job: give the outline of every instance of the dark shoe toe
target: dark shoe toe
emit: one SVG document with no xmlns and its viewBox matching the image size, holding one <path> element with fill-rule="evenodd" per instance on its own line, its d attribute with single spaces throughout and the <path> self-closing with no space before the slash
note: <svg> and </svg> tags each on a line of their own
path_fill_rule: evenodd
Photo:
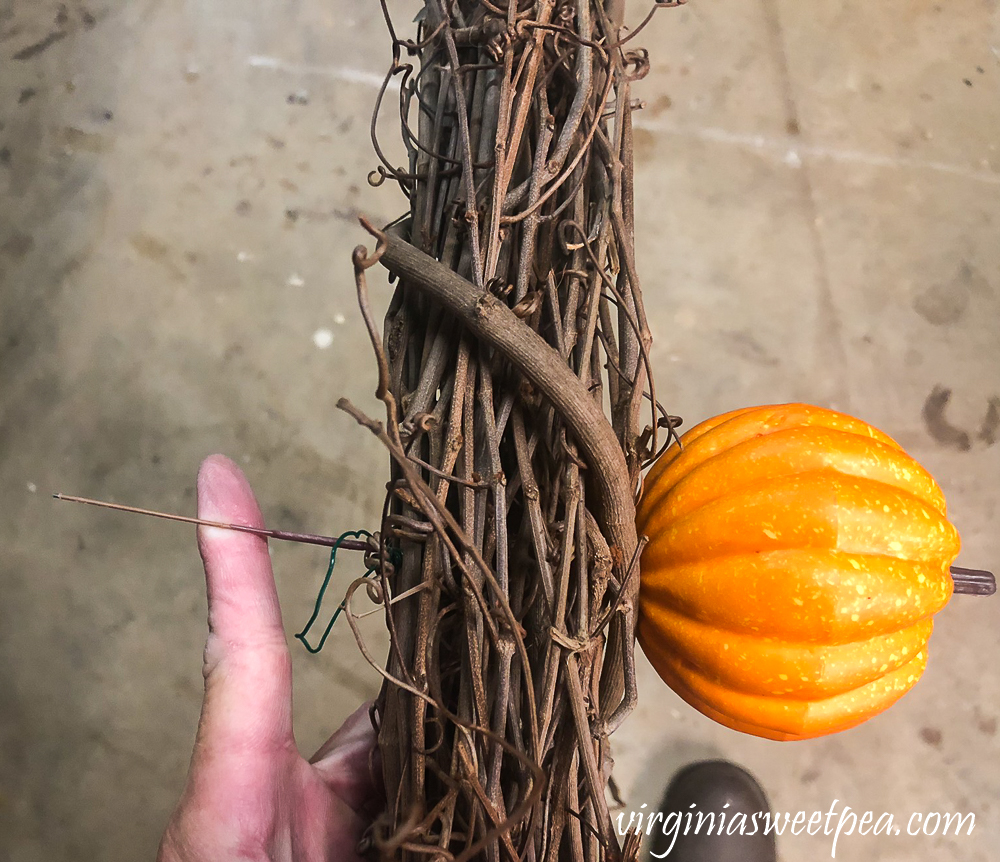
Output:
<svg viewBox="0 0 1000 862">
<path fill-rule="evenodd" d="M 669 860 L 673 862 L 776 862 L 776 851 L 773 832 L 765 832 L 764 815 L 771 810 L 764 791 L 750 773 L 727 760 L 698 761 L 683 768 L 671 779 L 659 812 L 664 816 L 652 830 L 651 860 Z"/>
</svg>

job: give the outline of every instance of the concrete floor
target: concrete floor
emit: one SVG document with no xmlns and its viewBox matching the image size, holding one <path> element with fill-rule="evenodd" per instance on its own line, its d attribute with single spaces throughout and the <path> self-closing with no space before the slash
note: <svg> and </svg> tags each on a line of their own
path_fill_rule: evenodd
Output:
<svg viewBox="0 0 1000 862">
<path fill-rule="evenodd" d="M 205 598 L 191 529 L 55 503 L 48 493 L 62 491 L 191 513 L 196 464 L 217 450 L 241 460 L 273 525 L 329 532 L 376 524 L 387 465 L 376 442 L 333 408 L 340 395 L 372 408 L 375 370 L 354 308 L 348 253 L 362 238 L 354 214 L 387 220 L 403 207 L 397 192 L 371 189 L 367 115 L 389 53 L 376 4 L 317 0 L 197 3 L 180 0 L 0 0 L 0 792 L 0 861 L 149 859 L 182 784 L 199 709 Z M 653 71 L 635 90 L 649 105 L 637 121 L 638 253 L 652 322 L 660 397 L 689 423 L 739 405 L 801 399 L 848 410 L 889 431 L 936 475 L 947 494 L 967 565 L 999 568 L 1000 404 L 1000 43 L 996 0 L 692 1 L 685 9 L 661 11 L 639 41 L 651 49 Z M 995 647 L 1000 600 L 957 599 L 940 615 L 925 679 L 891 711 L 857 729 L 818 741 L 780 745 L 732 733 L 691 711 L 642 663 L 641 706 L 616 738 L 617 776 L 631 807 L 655 803 L 670 772 L 695 756 L 727 756 L 755 770 L 779 811 L 826 811 L 832 802 L 874 812 L 975 812 L 975 833 L 957 838 L 847 837 L 836 857 L 864 861 L 993 859 L 1000 840 L 1000 678 Z M 378 683 L 342 627 L 318 658 L 294 648 L 298 741 L 311 752 Z M 325 560 L 321 551 L 281 545 L 273 553 L 289 633 L 306 619 Z M 829 858 L 830 837 L 783 837 L 783 862 Z"/>
</svg>

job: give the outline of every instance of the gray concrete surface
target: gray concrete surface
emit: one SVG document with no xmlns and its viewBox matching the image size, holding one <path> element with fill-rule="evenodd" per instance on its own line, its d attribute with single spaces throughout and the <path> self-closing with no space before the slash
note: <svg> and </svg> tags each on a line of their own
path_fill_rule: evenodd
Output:
<svg viewBox="0 0 1000 862">
<path fill-rule="evenodd" d="M 199 707 L 204 598 L 192 530 L 54 503 L 48 493 L 59 490 L 191 513 L 195 469 L 203 455 L 222 450 L 243 463 L 272 524 L 327 532 L 376 523 L 387 462 L 376 443 L 333 408 L 339 395 L 372 407 L 373 365 L 354 308 L 348 253 L 361 237 L 352 217 L 360 210 L 386 220 L 403 205 L 396 192 L 368 188 L 367 116 L 388 51 L 376 4 L 317 0 L 195 3 L 178 0 L 0 0 L 0 861 L 149 859 L 182 784 Z M 649 105 L 637 124 L 638 252 L 653 326 L 660 397 L 690 422 L 739 405 L 800 399 L 848 410 L 891 432 L 938 476 L 964 539 L 963 563 L 997 568 L 1000 461 L 996 399 L 1000 396 L 1000 45 L 996 0 L 694 1 L 685 9 L 662 11 L 639 41 L 651 49 L 653 71 L 635 90 Z M 995 638 L 1000 602 L 958 598 L 940 615 L 925 679 L 890 712 L 853 731 L 807 743 L 775 744 L 732 733 L 688 709 L 642 664 L 641 706 L 616 738 L 617 774 L 630 806 L 654 805 L 671 770 L 695 756 L 728 756 L 756 771 L 779 811 L 826 811 L 832 802 L 878 813 L 973 811 L 977 827 L 968 838 L 847 837 L 839 843 L 837 859 L 992 861 L 1000 842 L 1000 682 Z M 302 750 L 312 750 L 379 683 L 342 628 L 319 658 L 295 648 L 296 725 Z M 277 576 L 290 635 L 307 616 L 324 561 L 322 551 L 275 546 Z M 830 838 L 802 835 L 779 843 L 784 862 L 829 858 Z"/>
</svg>

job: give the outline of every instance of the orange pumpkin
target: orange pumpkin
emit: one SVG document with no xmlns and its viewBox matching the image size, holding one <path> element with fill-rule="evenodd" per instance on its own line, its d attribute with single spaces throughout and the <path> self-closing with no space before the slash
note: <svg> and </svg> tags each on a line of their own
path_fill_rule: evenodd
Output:
<svg viewBox="0 0 1000 862">
<path fill-rule="evenodd" d="M 958 533 L 947 519 L 943 493 L 931 476 L 886 434 L 850 416 L 806 404 L 751 407 L 717 416 L 693 428 L 655 464 L 646 478 L 637 516 L 638 533 L 649 537 L 641 562 L 638 638 L 645 653 L 666 683 L 697 710 L 731 728 L 777 741 L 826 735 L 854 726 L 890 706 L 915 684 L 925 668 L 933 615 L 947 603 L 954 587 L 948 568 L 960 550 Z"/>
</svg>

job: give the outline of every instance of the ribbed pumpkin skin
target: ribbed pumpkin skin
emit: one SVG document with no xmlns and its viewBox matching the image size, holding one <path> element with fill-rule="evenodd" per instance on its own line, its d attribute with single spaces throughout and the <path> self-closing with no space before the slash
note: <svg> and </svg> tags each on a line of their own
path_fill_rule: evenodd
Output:
<svg viewBox="0 0 1000 862">
<path fill-rule="evenodd" d="M 689 431 L 647 474 L 637 514 L 638 533 L 649 537 L 641 562 L 638 638 L 646 655 L 667 684 L 699 711 L 732 729 L 775 740 L 805 739 L 847 729 L 887 708 L 913 686 L 924 670 L 933 616 L 949 601 L 953 586 L 949 568 L 959 551 L 959 535 L 946 516 L 944 496 L 932 477 L 891 438 L 860 420 L 815 406 L 790 404 L 748 408 L 709 419 Z"/>
</svg>

